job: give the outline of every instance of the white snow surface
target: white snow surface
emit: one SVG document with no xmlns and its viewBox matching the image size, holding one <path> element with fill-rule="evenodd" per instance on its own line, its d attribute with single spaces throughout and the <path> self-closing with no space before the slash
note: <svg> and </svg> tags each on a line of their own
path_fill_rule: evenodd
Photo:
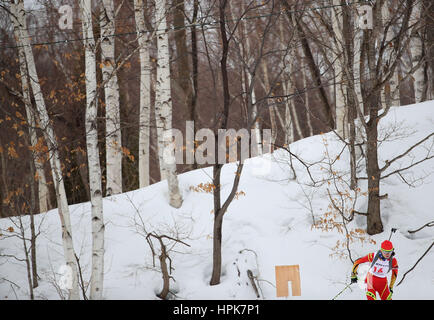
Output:
<svg viewBox="0 0 434 320">
<path fill-rule="evenodd" d="M 213 229 L 213 193 L 199 192 L 192 189 L 200 184 L 211 183 L 212 167 L 196 170 L 179 175 L 180 188 L 184 201 L 181 208 L 175 209 L 168 205 L 167 182 L 163 181 L 142 189 L 104 198 L 105 246 L 104 299 L 160 299 L 155 295 L 161 291 L 163 283 L 158 257 L 160 247 L 157 241 L 152 239 L 156 254 L 154 266 L 150 247 L 145 237 L 145 231 L 178 238 L 190 246 L 165 239 L 173 267 L 171 285 L 172 299 L 258 299 L 247 277 L 247 270 L 251 270 L 258 280 L 260 299 L 332 299 L 349 283 L 352 264 L 345 246 L 333 249 L 337 243 L 345 243 L 346 235 L 336 229 L 325 231 L 312 227 L 314 218 L 316 222 L 331 208 L 327 190 L 339 201 L 333 181 L 314 187 L 306 185 L 311 182 L 305 167 L 293 157 L 292 161 L 297 177 L 293 179 L 288 153 L 281 149 L 264 156 L 263 164 L 270 164 L 269 172 L 261 172 L 256 159 L 246 161 L 238 189 L 240 194 L 232 203 L 224 217 L 222 249 L 222 276 L 220 285 L 209 286 L 212 271 Z M 374 236 L 364 235 L 365 241 L 356 240 L 349 243 L 352 260 L 378 250 L 382 241 L 389 238 L 391 228 L 399 228 L 392 238 L 399 267 L 399 275 L 395 285 L 393 299 L 434 299 L 434 247 L 406 276 L 401 285 L 396 285 L 422 255 L 434 240 L 434 228 L 427 228 L 413 234 L 407 232 L 434 220 L 434 158 L 419 164 L 402 174 L 406 182 L 414 182 L 414 186 L 408 186 L 398 175 L 382 180 L 380 193 L 389 195 L 381 204 L 383 232 Z M 432 132 L 434 128 L 434 100 L 416 105 L 394 107 L 380 123 L 380 138 L 386 138 L 379 147 L 380 167 Z M 56 209 L 35 216 L 36 226 L 41 233 L 37 240 L 37 257 L 40 280 L 35 292 L 35 299 L 60 299 L 61 295 L 55 286 L 54 276 L 59 283 L 59 270 L 64 263 L 59 215 Z M 327 177 L 327 160 L 336 160 L 333 171 L 344 173 L 343 181 L 336 181 L 342 192 L 348 191 L 349 169 L 348 152 L 332 132 L 300 140 L 290 145 L 290 151 L 309 163 L 324 160 L 310 167 L 312 177 L 318 181 Z M 0 299 L 29 299 L 26 264 L 11 257 L 25 258 L 21 241 L 6 230 L 11 226 L 17 231 L 10 218 L 0 219 L 0 254 L 5 256 L 0 257 Z M 70 206 L 75 250 L 79 257 L 85 283 L 89 282 L 91 266 L 91 249 L 90 202 Z M 279 265 L 300 265 L 301 296 L 284 297 L 276 297 L 275 268 Z M 382 175 L 425 158 L 434 141 L 432 137 L 408 155 L 392 164 Z M 232 163 L 224 166 L 222 174 L 222 202 L 231 190 L 236 164 Z M 366 300 L 363 285 L 354 284 L 336 298 L 340 300 L 349 299 Z M 348 231 L 359 229 L 366 230 L 366 216 L 356 215 L 348 225 Z M 354 209 L 363 213 L 367 208 L 367 196 L 360 193 Z M 366 192 L 367 180 L 360 180 L 361 192 Z M 358 176 L 366 176 L 363 162 Z M 24 226 L 30 226 L 29 217 L 23 217 Z"/>
</svg>

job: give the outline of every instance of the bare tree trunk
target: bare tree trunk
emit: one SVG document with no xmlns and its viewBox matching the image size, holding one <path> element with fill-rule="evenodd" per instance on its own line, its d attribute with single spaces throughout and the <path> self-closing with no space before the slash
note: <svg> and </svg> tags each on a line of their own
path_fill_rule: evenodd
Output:
<svg viewBox="0 0 434 320">
<path fill-rule="evenodd" d="M 30 164 L 30 169 L 31 175 L 28 180 L 29 182 L 31 196 L 30 194 L 30 206 L 29 210 L 30 218 L 30 231 L 31 235 L 30 240 L 30 254 L 32 274 L 32 284 L 33 288 L 39 287 L 38 286 L 37 260 L 36 243 L 36 237 L 34 216 L 36 209 L 36 194 L 34 180 L 33 178 L 35 170 L 32 161 Z"/>
<path fill-rule="evenodd" d="M 11 3 L 11 10 L 16 13 L 10 19 L 16 24 L 19 30 L 19 37 L 17 40 L 18 45 L 23 46 L 25 54 L 30 82 L 40 120 L 40 124 L 47 142 L 50 155 L 50 162 L 56 194 L 59 216 L 61 220 L 62 230 L 62 239 L 66 264 L 72 269 L 72 287 L 69 291 L 69 299 L 78 301 L 79 297 L 77 271 L 77 267 L 75 259 L 69 210 L 66 194 L 64 186 L 57 141 L 53 128 L 50 122 L 43 95 L 41 90 L 34 60 L 33 54 L 27 29 L 24 5 L 22 0 L 13 0 Z"/>
<path fill-rule="evenodd" d="M 427 58 L 426 64 L 427 86 L 427 100 L 431 100 L 434 99 L 434 45 L 434 32 L 432 32 L 434 25 L 434 5 L 433 1 L 429 0 L 424 0 L 424 8 L 423 6 L 425 29 L 425 55 Z"/>
<path fill-rule="evenodd" d="M 169 292 L 170 286 L 170 277 L 166 260 L 167 257 L 166 248 L 161 239 L 160 237 L 159 240 L 161 248 L 161 253 L 159 257 L 161 272 L 162 270 L 163 284 L 163 288 L 161 292 L 157 295 L 162 299 L 166 299 L 167 296 Z"/>
<path fill-rule="evenodd" d="M 348 118 L 344 87 L 345 89 L 345 81 L 344 72 L 342 67 L 344 62 L 343 55 L 344 41 L 342 33 L 343 33 L 343 24 L 342 11 L 340 8 L 341 0 L 333 0 L 333 5 L 336 6 L 332 8 L 332 27 L 334 35 L 333 47 L 334 51 L 333 55 L 335 79 L 335 99 L 336 121 L 336 132 L 345 139 L 348 135 Z"/>
<path fill-rule="evenodd" d="M 269 112 L 271 127 L 271 145 L 274 145 L 276 141 L 278 132 L 277 130 L 277 126 L 276 115 L 278 111 L 276 106 L 274 104 L 270 106 L 267 105 Z M 269 73 L 267 63 L 267 62 L 264 58 L 261 62 L 261 64 L 263 72 L 263 78 L 265 90 L 266 92 L 270 92 L 271 86 L 270 88 Z"/>
<path fill-rule="evenodd" d="M 197 18 L 199 9 L 199 0 L 194 0 L 193 5 L 193 14 L 191 32 L 192 59 L 192 68 L 193 74 L 192 72 L 193 84 L 193 92 L 191 108 L 191 113 L 190 117 L 194 122 L 197 127 L 198 124 L 198 110 L 196 110 L 197 101 L 198 97 L 198 71 L 199 62 L 198 57 L 198 47 L 196 29 Z M 196 132 L 196 129 L 193 130 Z M 196 166 L 196 164 L 193 165 Z"/>
<path fill-rule="evenodd" d="M 186 35 L 186 31 L 184 17 L 185 11 L 184 0 L 173 0 L 173 21 L 175 30 L 174 35 L 176 47 L 178 72 L 178 82 L 184 93 L 181 97 L 187 120 L 194 121 L 193 115 L 195 110 L 192 110 L 192 101 L 193 91 L 191 77 L 189 58 L 189 53 L 187 49 Z"/>
<path fill-rule="evenodd" d="M 156 96 L 155 108 L 157 128 L 159 144 L 160 166 L 166 173 L 164 178 L 167 178 L 168 182 L 170 202 L 171 206 L 177 208 L 181 207 L 183 201 L 180 193 L 176 169 L 176 163 L 173 152 L 164 152 L 164 150 L 174 150 L 171 146 L 172 142 L 172 104 L 171 95 L 170 72 L 169 46 L 168 39 L 168 35 L 166 19 L 166 0 L 160 0 L 156 2 L 156 11 L 155 15 L 156 23 L 157 47 L 157 52 L 158 56 L 157 65 Z"/>
<path fill-rule="evenodd" d="M 367 233 L 371 235 L 377 234 L 382 232 L 383 228 L 380 211 L 380 172 L 378 164 L 378 123 L 377 119 L 380 103 L 380 92 L 374 92 L 375 74 L 375 42 L 368 41 L 367 46 L 367 54 L 369 69 L 369 78 L 366 89 L 365 109 L 369 111 L 369 120 L 366 127 L 366 135 L 367 139 L 366 148 L 366 167 L 368 179 L 368 200 Z M 371 39 L 375 37 L 372 31 L 367 31 L 367 38 Z"/>
<path fill-rule="evenodd" d="M 303 52 L 299 46 L 297 49 L 297 55 L 299 56 L 300 60 L 301 75 L 302 83 L 303 88 L 308 88 L 309 85 L 308 82 L 309 77 L 308 76 L 309 72 L 305 62 L 304 56 Z M 312 109 L 310 105 L 309 93 L 310 92 L 306 91 L 301 95 L 304 97 L 304 101 L 306 112 L 306 123 L 309 130 L 309 136 L 313 136 L 314 134 L 311 115 Z"/>
<path fill-rule="evenodd" d="M 335 123 L 332 108 L 328 99 L 325 87 L 323 86 L 321 76 L 321 72 L 315 61 L 311 48 L 307 39 L 306 33 L 304 31 L 304 25 L 301 17 L 296 17 L 295 19 L 297 31 L 301 41 L 301 45 L 303 49 L 307 64 L 313 77 L 313 82 L 317 89 L 319 93 L 319 97 L 322 103 L 322 111 L 325 124 L 329 129 L 335 128 Z M 287 0 L 281 0 L 284 6 L 288 10 L 286 15 L 291 16 L 291 8 L 287 2 Z"/>
<path fill-rule="evenodd" d="M 140 105 L 139 128 L 139 188 L 147 187 L 150 183 L 150 173 L 149 169 L 150 163 L 150 128 L 151 98 L 151 64 L 149 51 L 150 47 L 150 41 L 147 35 L 144 14 L 144 0 L 134 0 L 134 8 L 136 25 L 139 47 L 140 71 Z"/>
<path fill-rule="evenodd" d="M 383 226 L 380 213 L 380 171 L 378 165 L 377 142 L 378 134 L 376 120 L 368 122 L 367 139 L 367 164 L 368 186 L 368 200 L 367 233 L 371 235 L 377 234 L 383 232 Z M 371 110 L 371 114 L 376 112 Z"/>
<path fill-rule="evenodd" d="M 194 25 L 196 22 L 198 11 L 198 1 L 195 0 L 193 4 L 193 24 L 191 28 L 191 50 L 193 74 L 191 72 L 189 60 L 190 53 L 187 48 L 187 35 L 184 17 L 186 12 L 185 7 L 184 0 L 175 0 L 173 4 L 175 8 L 174 9 L 175 42 L 177 50 L 177 55 L 178 77 L 177 81 L 182 91 L 181 98 L 187 121 L 192 121 L 192 125 L 188 134 L 195 136 L 197 124 L 197 113 L 196 109 L 197 99 L 197 81 L 198 57 L 196 33 L 196 26 Z M 195 162 L 194 153 L 187 154 L 188 150 L 194 150 L 193 139 L 186 139 L 186 161 L 189 170 L 196 168 L 197 166 Z"/>
<path fill-rule="evenodd" d="M 280 62 L 280 66 L 284 72 L 282 72 L 282 82 L 283 96 L 290 98 L 285 98 L 285 111 L 283 125 L 285 138 L 283 144 L 288 145 L 294 142 L 294 124 L 292 120 L 293 116 L 292 117 L 291 112 L 294 107 L 294 100 L 290 97 L 294 92 L 294 85 L 292 81 L 293 51 L 292 47 L 289 51 L 285 47 L 283 24 L 283 19 L 279 19 L 279 26 L 280 48 L 281 52 L 285 52 L 284 56 Z M 292 19 L 292 16 L 289 17 Z"/>
<path fill-rule="evenodd" d="M 213 239 L 213 268 L 210 283 L 210 285 L 217 285 L 220 283 L 222 258 L 221 254 L 222 232 L 223 217 L 236 194 L 243 167 L 243 162 L 239 163 L 235 174 L 234 181 L 231 192 L 222 206 L 221 201 L 221 189 L 220 176 L 223 165 L 217 162 L 213 167 L 213 184 L 214 216 Z M 226 16 L 225 12 L 228 1 L 226 0 L 219 0 L 219 22 L 222 47 L 222 56 L 220 62 L 220 67 L 222 76 L 223 96 L 223 112 L 219 120 L 217 129 L 227 129 L 230 101 L 230 96 L 228 76 L 227 63 L 229 51 L 229 40 L 226 33 Z M 215 143 L 215 154 L 218 155 L 219 143 Z M 217 139 L 217 134 L 214 135 Z"/>
<path fill-rule="evenodd" d="M 384 103 L 386 107 L 395 106 L 399 106 L 400 102 L 398 68 L 395 68 L 393 75 L 390 80 L 386 83 L 382 92 L 382 103 Z M 391 49 L 392 41 L 395 35 L 393 31 L 393 25 L 390 20 L 391 20 L 391 12 L 393 9 L 391 1 L 385 1 L 382 7 L 383 30 L 385 30 L 385 27 L 388 26 L 386 37 L 386 54 L 388 59 L 391 53 L 392 54 L 393 49 Z"/>
<path fill-rule="evenodd" d="M 258 110 L 256 102 L 256 94 L 254 86 L 252 82 L 252 75 L 249 69 L 254 61 L 250 41 L 249 35 L 247 31 L 247 23 L 246 21 L 243 23 L 240 22 L 239 27 L 240 40 L 238 43 L 240 53 L 244 67 L 242 69 L 242 78 L 245 73 L 246 78 L 243 89 L 247 97 L 247 106 L 251 105 L 250 111 L 249 115 L 253 121 L 253 130 L 255 137 L 255 149 L 251 151 L 253 155 L 262 155 L 262 140 L 260 132 L 260 123 L 258 115 Z M 231 17 L 234 22 L 237 21 L 234 13 L 234 9 L 229 2 L 229 6 Z M 246 9 L 243 3 L 241 1 L 240 7 L 243 14 Z"/>
<path fill-rule="evenodd" d="M 34 300 L 34 292 L 33 288 L 31 268 L 31 264 L 27 247 L 27 243 L 25 231 L 24 227 L 22 223 L 22 214 L 19 203 L 17 206 L 18 207 L 17 209 L 19 213 L 18 220 L 19 218 L 20 231 L 20 235 L 21 239 L 23 242 L 23 250 L 25 255 L 25 259 L 27 275 L 28 284 L 29 286 L 30 300 Z"/>
<path fill-rule="evenodd" d="M 102 199 L 101 174 L 98 143 L 97 118 L 97 96 L 96 69 L 95 44 L 92 25 L 92 11 L 91 0 L 80 0 L 83 34 L 85 38 L 84 44 L 85 48 L 85 66 L 86 88 L 86 136 L 91 202 L 92 245 L 92 264 L 90 300 L 101 300 L 103 292 L 104 258 L 104 229 Z"/>
<path fill-rule="evenodd" d="M 188 133 L 194 137 L 196 130 L 196 103 L 197 95 L 195 97 L 192 78 L 189 59 L 189 52 L 187 48 L 187 35 L 184 18 L 185 13 L 185 7 L 184 0 L 174 0 L 173 3 L 174 8 L 173 21 L 175 30 L 174 33 L 176 47 L 177 57 L 176 59 L 178 72 L 177 81 L 182 91 L 181 98 L 181 102 L 187 121 L 193 121 L 192 132 Z M 192 30 L 192 52 L 196 55 L 195 59 L 194 55 L 192 61 L 194 66 L 193 67 L 197 69 L 197 62 L 194 61 L 197 57 L 197 43 L 195 39 L 195 30 Z M 190 170 L 196 167 L 195 164 L 194 154 L 186 155 L 186 163 Z M 187 139 L 186 142 L 186 150 L 193 150 L 194 146 L 191 139 Z M 196 10 L 193 14 L 197 16 L 197 2 L 196 5 Z M 196 79 L 196 86 L 197 84 L 197 77 Z M 197 17 L 193 17 L 194 20 Z"/>
<path fill-rule="evenodd" d="M 222 241 L 222 233 L 223 215 L 214 215 L 213 236 L 213 270 L 210 282 L 210 285 L 216 285 L 220 283 L 222 257 L 221 253 L 222 249 L 221 245 Z"/>
<path fill-rule="evenodd" d="M 245 41 L 245 52 L 243 55 L 247 64 L 246 73 L 247 78 L 246 89 L 247 96 L 251 103 L 251 109 L 250 116 L 253 122 L 253 130 L 255 137 L 255 144 L 256 150 L 252 150 L 254 155 L 262 155 L 262 140 L 260 130 L 260 121 L 257 104 L 256 93 L 252 79 L 252 75 L 250 71 L 250 67 L 254 60 L 253 56 L 251 53 L 252 49 L 251 48 L 249 36 L 246 30 L 247 26 L 246 20 L 245 23 L 240 25 L 240 30 L 242 30 L 243 38 Z M 241 5 L 241 9 L 245 6 Z"/>
<path fill-rule="evenodd" d="M 350 189 L 355 190 L 357 186 L 357 150 L 356 145 L 357 137 L 356 124 L 358 103 L 357 98 L 356 85 L 354 77 L 354 62 L 356 53 L 355 52 L 354 38 L 356 27 L 355 29 L 356 22 L 352 13 L 348 7 L 343 7 L 343 17 L 342 21 L 344 26 L 348 26 L 342 30 L 343 38 L 343 52 L 344 58 L 343 70 L 347 84 L 346 95 L 347 93 L 348 137 L 348 144 L 350 156 L 350 172 L 351 176 L 350 181 Z"/>
<path fill-rule="evenodd" d="M 81 149 L 81 145 L 77 145 L 79 146 L 76 146 L 77 150 L 76 154 L 78 167 L 79 167 L 79 172 L 81 180 L 86 191 L 86 201 L 90 201 L 90 191 L 88 178 L 89 174 L 88 175 L 87 159 L 87 155 L 86 151 L 82 148 Z"/>
<path fill-rule="evenodd" d="M 36 170 L 36 179 L 38 183 L 39 212 L 46 212 L 50 208 L 49 199 L 49 192 L 46 180 L 43 164 L 43 159 L 38 157 L 38 152 L 35 148 L 38 142 L 37 134 L 35 129 L 36 127 L 36 118 L 32 106 L 30 94 L 30 88 L 28 80 L 28 74 L 24 49 L 23 47 L 19 46 L 18 51 L 19 63 L 20 67 L 21 83 L 23 92 L 23 96 L 26 114 L 29 130 L 30 143 L 33 148 L 32 153 L 33 162 Z M 16 23 L 14 26 L 14 35 L 16 39 L 20 39 L 20 32 Z"/>
<path fill-rule="evenodd" d="M 102 3 L 103 4 L 100 16 L 101 40 L 101 50 L 102 72 L 104 84 L 106 119 L 106 193 L 108 196 L 122 193 L 122 145 L 120 123 L 119 86 L 116 71 L 115 48 L 115 37 L 111 36 L 115 33 L 115 26 L 114 5 L 113 0 L 103 0 Z"/>
<path fill-rule="evenodd" d="M 292 45 L 289 55 L 287 58 L 291 59 L 290 64 L 288 64 L 289 68 L 288 73 L 288 82 L 287 84 L 290 94 L 294 94 L 297 89 L 297 83 L 294 68 L 295 63 L 296 51 L 299 47 L 296 50 Z M 304 136 L 301 128 L 299 119 L 298 115 L 296 111 L 296 107 L 294 99 L 291 97 L 289 105 L 289 110 L 291 113 L 291 118 L 293 121 L 293 127 L 301 140 Z M 291 12 L 291 25 L 293 29 L 293 35 L 294 39 L 299 39 L 299 33 L 296 27 L 295 14 Z M 292 138 L 295 140 L 295 137 Z M 282 28 L 281 23 L 280 26 Z"/>
<path fill-rule="evenodd" d="M 353 75 L 355 95 L 355 99 L 357 100 L 356 106 L 360 106 L 360 111 L 363 115 L 364 112 L 363 107 L 362 88 L 361 90 L 363 78 L 362 72 L 364 75 L 362 68 L 363 64 L 361 58 L 362 60 L 362 38 L 363 38 L 361 30 L 357 26 L 356 20 L 354 23 L 354 46 Z"/>
<path fill-rule="evenodd" d="M 413 5 L 413 9 L 410 24 L 418 23 L 412 30 L 410 46 L 411 58 L 413 68 L 418 64 L 420 60 L 424 58 L 423 50 L 422 35 L 422 24 L 420 20 L 422 19 L 421 8 L 422 10 L 422 1 L 416 0 Z M 423 65 L 420 65 L 414 72 L 413 76 L 414 80 L 415 103 L 423 102 L 426 98 L 426 85 Z"/>
<path fill-rule="evenodd" d="M 352 71 L 348 72 L 348 79 L 353 74 L 352 80 L 353 88 L 350 87 L 352 95 L 354 106 L 349 106 L 354 108 L 349 111 L 351 117 L 353 117 L 352 123 L 354 124 L 354 136 L 355 144 L 363 144 L 363 138 L 362 133 L 363 129 L 362 125 L 358 119 L 358 114 L 364 114 L 364 107 L 362 93 L 362 84 L 365 78 L 364 61 L 363 63 L 364 56 L 362 44 L 363 33 L 359 28 L 355 12 L 352 15 L 354 33 L 353 38 L 353 54 L 349 54 L 353 57 L 352 64 Z M 355 158 L 351 161 L 358 161 L 363 155 L 362 146 L 355 146 Z M 350 128 L 350 135 L 352 132 L 353 128 Z"/>
<path fill-rule="evenodd" d="M 366 84 L 365 105 L 365 109 L 369 111 L 369 120 L 366 129 L 367 143 L 366 158 L 368 182 L 368 200 L 367 233 L 371 235 L 377 234 L 382 232 L 383 228 L 380 211 L 380 179 L 381 175 L 378 164 L 378 120 L 377 122 L 379 107 L 381 102 L 380 95 L 382 93 L 375 89 L 376 80 L 376 40 L 378 40 L 378 29 L 380 8 L 378 2 L 373 11 L 373 21 L 374 25 L 372 30 L 364 30 L 367 49 L 367 59 L 369 71 L 368 76 L 368 83 Z"/>
</svg>

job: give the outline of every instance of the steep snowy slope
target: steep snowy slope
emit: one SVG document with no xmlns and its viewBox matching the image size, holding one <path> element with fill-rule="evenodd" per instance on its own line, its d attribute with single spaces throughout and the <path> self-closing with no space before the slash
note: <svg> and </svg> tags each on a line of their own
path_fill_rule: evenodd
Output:
<svg viewBox="0 0 434 320">
<path fill-rule="evenodd" d="M 212 194 L 200 186 L 211 182 L 212 168 L 200 169 L 178 176 L 185 203 L 178 210 L 168 206 L 167 183 L 163 181 L 142 189 L 103 199 L 106 227 L 106 241 L 104 297 L 108 299 L 156 299 L 163 283 L 157 255 L 154 266 L 150 247 L 145 237 L 145 232 L 176 237 L 190 246 L 165 240 L 172 262 L 172 274 L 171 289 L 178 299 L 258 299 L 247 276 L 248 269 L 258 278 L 260 299 L 276 299 L 275 265 L 300 265 L 301 296 L 287 299 L 331 299 L 349 283 L 352 264 L 345 245 L 346 235 L 339 232 L 338 227 L 326 231 L 313 227 L 313 222 L 325 221 L 330 227 L 341 222 L 341 218 L 323 214 L 331 211 L 329 193 L 338 202 L 344 199 L 344 208 L 363 212 L 367 209 L 366 180 L 360 180 L 358 195 L 348 193 L 351 197 L 341 198 L 337 192 L 344 194 L 349 190 L 344 181 L 348 181 L 349 163 L 347 151 L 331 132 L 298 141 L 290 146 L 290 152 L 311 165 L 309 169 L 294 157 L 290 159 L 288 152 L 279 150 L 265 156 L 261 163 L 271 165 L 267 174 L 259 172 L 257 159 L 248 159 L 242 174 L 237 197 L 230 206 L 223 222 L 222 276 L 220 285 L 209 286 L 212 269 L 212 251 L 213 209 Z M 357 214 L 347 227 L 353 241 L 349 243 L 352 259 L 377 250 L 381 242 L 389 237 L 391 228 L 399 229 L 392 237 L 399 266 L 398 283 L 434 240 L 434 228 L 426 228 L 412 235 L 407 232 L 434 220 L 434 158 L 417 165 L 399 176 L 394 175 L 382 181 L 381 194 L 389 194 L 381 204 L 384 232 L 371 237 L 359 231 L 366 228 L 366 217 Z M 425 103 L 395 108 L 380 122 L 382 142 L 379 149 L 380 167 L 434 131 L 434 100 Z M 58 270 L 64 264 L 59 219 L 56 209 L 36 217 L 36 223 L 41 231 L 37 245 L 40 285 L 35 292 L 37 299 L 60 299 L 54 278 L 59 282 Z M 395 286 L 394 299 L 434 299 L 434 249 L 432 249 L 399 286 Z M 79 256 L 85 282 L 89 280 L 91 240 L 90 217 L 90 203 L 71 205 L 75 251 Z M 9 257 L 0 257 L 0 299 L 29 299 L 25 263 Z M 388 168 L 384 175 L 434 154 L 432 137 Z M 22 242 L 18 239 L 0 237 L 0 254 L 23 258 Z M 229 194 L 236 167 L 235 163 L 223 166 L 222 188 L 223 200 Z M 364 288 L 354 284 L 337 299 L 365 299 Z M 0 223 L 1 233 L 8 235 L 7 228 L 14 226 L 9 219 L 1 219 Z M 332 179 L 311 187 L 311 182 L 333 177 L 331 171 L 337 176 L 342 173 L 344 180 Z M 159 255 L 160 247 L 157 240 L 153 239 L 154 248 Z M 365 176 L 362 161 L 359 176 Z M 290 165 L 291 161 L 296 174 L 295 180 Z M 28 218 L 23 218 L 24 225 L 29 225 Z M 335 161 L 330 172 L 330 161 Z"/>
</svg>

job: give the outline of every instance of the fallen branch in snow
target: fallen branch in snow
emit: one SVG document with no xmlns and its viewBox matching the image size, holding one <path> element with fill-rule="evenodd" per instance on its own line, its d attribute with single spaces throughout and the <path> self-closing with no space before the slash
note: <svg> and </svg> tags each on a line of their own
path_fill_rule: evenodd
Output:
<svg viewBox="0 0 434 320">
<path fill-rule="evenodd" d="M 260 298 L 260 295 L 257 287 L 255 283 L 255 278 L 257 277 L 253 276 L 252 270 L 251 272 L 250 268 L 248 271 L 247 269 L 247 274 L 249 279 L 250 279 L 251 284 L 256 294 L 257 298 Z"/>
<path fill-rule="evenodd" d="M 269 284 L 273 287 L 276 288 L 276 286 L 271 282 L 265 279 L 263 279 L 257 278 L 258 284 L 260 280 L 261 281 L 265 282 Z"/>
<path fill-rule="evenodd" d="M 421 230 L 426 227 L 433 227 L 434 225 L 434 221 L 433 221 L 426 223 L 426 224 L 419 228 L 415 230 L 408 230 L 408 233 L 415 233 Z"/>
<path fill-rule="evenodd" d="M 263 295 L 262 290 L 259 284 L 259 280 L 258 278 L 260 275 L 259 268 L 258 257 L 257 253 L 253 250 L 245 248 L 239 251 L 240 254 L 244 252 L 245 251 L 251 252 L 255 255 L 256 267 L 258 271 L 257 275 L 255 277 L 250 269 L 247 270 L 247 275 L 249 279 L 256 294 L 257 298 L 260 298 L 262 293 L 262 297 Z M 255 278 L 258 283 L 258 285 L 256 285 L 255 280 Z M 259 292 L 260 289 L 261 293 L 261 295 Z"/>
<path fill-rule="evenodd" d="M 0 281 L 4 281 L 8 282 L 12 285 L 15 285 L 19 290 L 20 288 L 20 286 L 13 282 L 3 277 L 0 279 Z"/>
<path fill-rule="evenodd" d="M 418 259 L 414 266 L 406 272 L 401 280 L 397 285 L 399 286 L 403 281 L 408 273 L 411 272 L 422 259 L 429 251 L 433 246 L 434 244 L 434 240 L 432 243 L 422 256 Z"/>
<path fill-rule="evenodd" d="M 12 285 L 11 283 L 10 287 L 11 285 L 11 288 L 13 291 L 16 299 L 19 300 L 19 299 L 15 290 Z"/>
</svg>

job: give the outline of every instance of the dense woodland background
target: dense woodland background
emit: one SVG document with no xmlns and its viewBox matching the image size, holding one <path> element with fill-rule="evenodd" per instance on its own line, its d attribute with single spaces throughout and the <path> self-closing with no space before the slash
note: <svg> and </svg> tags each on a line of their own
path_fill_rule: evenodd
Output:
<svg viewBox="0 0 434 320">
<path fill-rule="evenodd" d="M 349 39 L 354 39 L 354 23 L 358 17 L 358 7 L 365 2 L 339 1 L 336 8 L 336 1 L 229 1 L 226 10 L 227 27 L 233 37 L 229 50 L 228 76 L 231 92 L 229 128 L 239 129 L 246 126 L 248 100 L 251 95 L 246 89 L 247 73 L 251 72 L 251 89 L 256 97 L 260 128 L 272 128 L 270 115 L 274 116 L 275 145 L 285 144 L 285 131 L 275 114 L 284 119 L 286 104 L 293 104 L 297 127 L 293 125 L 292 141 L 329 130 L 328 125 L 333 123 L 336 85 L 332 55 L 330 27 L 331 10 L 336 9 L 348 15 L 343 31 L 352 32 Z M 26 15 L 28 30 L 42 91 L 59 144 L 68 202 L 72 204 L 90 200 L 85 137 L 85 111 L 84 54 L 79 6 L 76 1 L 35 1 Z M 223 105 L 219 66 L 222 48 L 218 26 L 219 18 L 219 1 L 173 0 L 167 4 L 173 110 L 173 127 L 185 131 L 185 120 L 194 120 L 196 128 L 211 128 Z M 0 148 L 2 185 L 1 192 L 1 216 L 16 215 L 14 208 L 4 201 L 11 191 L 21 190 L 30 200 L 31 186 L 35 184 L 28 125 L 23 103 L 14 92 L 21 92 L 17 43 L 13 35 L 13 25 L 7 11 L 1 9 L 1 66 Z M 126 1 L 115 1 L 115 61 L 122 61 L 126 55 L 131 55 L 117 71 L 119 86 L 120 126 L 122 140 L 122 191 L 138 189 L 138 154 L 140 81 L 138 45 L 133 1 Z M 431 1 L 410 1 L 413 6 L 422 6 L 421 14 L 406 31 L 422 41 L 423 53 L 420 66 L 427 89 L 422 100 L 432 98 L 433 84 L 433 6 Z M 409 41 L 397 67 L 398 76 L 402 79 L 394 105 L 415 103 L 415 76 L 405 76 L 413 60 Z M 105 195 L 105 106 L 104 93 L 99 87 L 98 108 L 98 127 L 103 193 Z M 393 30 L 398 30 L 403 8 L 409 2 L 400 1 L 373 1 L 377 5 L 387 6 L 391 17 L 382 17 L 382 23 Z M 56 207 L 56 200 L 46 154 L 46 144 L 42 138 L 41 129 L 37 128 L 38 139 L 37 152 L 42 154 L 46 182 L 50 189 L 48 208 Z M 151 123 L 150 168 L 150 184 L 160 180 L 155 125 Z M 59 29 L 59 6 L 69 3 L 73 9 L 73 29 Z M 151 35 L 155 23 L 154 15 L 155 1 L 143 1 L 143 9 L 147 29 Z M 152 104 L 155 96 L 156 38 L 150 37 L 150 57 L 153 75 L 151 93 Z M 101 30 L 99 20 L 102 4 L 98 1 L 93 1 L 93 29 L 96 40 L 101 38 Z M 100 85 L 102 80 L 100 47 L 97 45 L 97 80 Z M 289 8 L 294 11 L 289 13 L 301 21 L 301 35 L 288 18 Z M 314 62 L 320 73 L 320 79 L 314 80 L 307 65 Z M 305 57 L 301 49 L 305 39 L 313 57 Z M 319 97 L 317 80 L 326 95 L 328 106 Z M 282 90 L 284 81 L 290 81 L 289 95 Z M 191 166 L 179 165 L 178 172 L 189 170 Z"/>
</svg>

